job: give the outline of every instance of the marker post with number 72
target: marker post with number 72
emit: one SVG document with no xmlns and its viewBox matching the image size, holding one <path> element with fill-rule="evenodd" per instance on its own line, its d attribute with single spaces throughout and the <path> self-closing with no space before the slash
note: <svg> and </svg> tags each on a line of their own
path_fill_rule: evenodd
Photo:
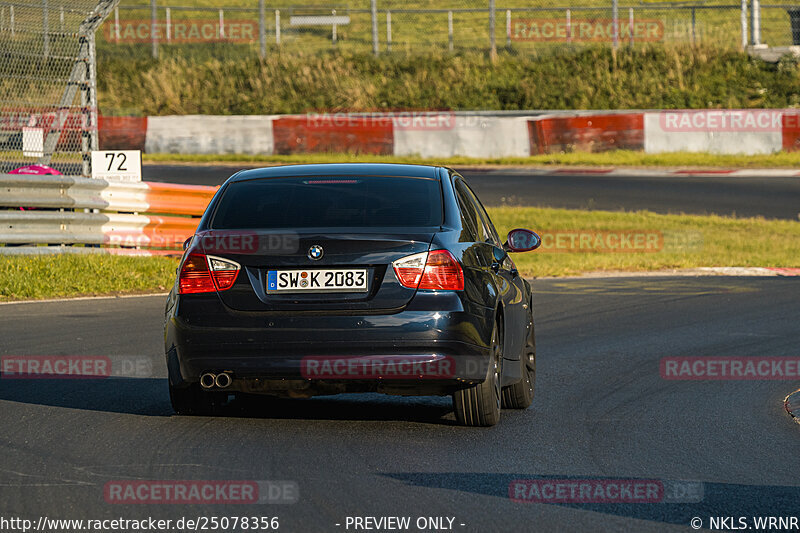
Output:
<svg viewBox="0 0 800 533">
<path fill-rule="evenodd" d="M 102 150 L 100 151 L 92 151 L 91 155 L 92 171 L 92 178 L 117 181 L 134 182 L 138 182 L 142 180 L 141 163 L 141 150 Z"/>
</svg>

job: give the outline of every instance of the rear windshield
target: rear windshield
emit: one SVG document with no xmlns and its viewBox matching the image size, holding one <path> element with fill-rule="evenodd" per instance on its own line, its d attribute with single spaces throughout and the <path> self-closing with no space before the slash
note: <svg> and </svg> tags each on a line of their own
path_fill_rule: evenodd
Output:
<svg viewBox="0 0 800 533">
<path fill-rule="evenodd" d="M 441 225 L 443 216 L 440 185 L 438 179 L 406 177 L 338 177 L 304 177 L 270 178 L 231 183 L 226 189 L 215 212 L 211 225 L 213 229 L 322 228 L 329 227 L 425 227 Z"/>
</svg>

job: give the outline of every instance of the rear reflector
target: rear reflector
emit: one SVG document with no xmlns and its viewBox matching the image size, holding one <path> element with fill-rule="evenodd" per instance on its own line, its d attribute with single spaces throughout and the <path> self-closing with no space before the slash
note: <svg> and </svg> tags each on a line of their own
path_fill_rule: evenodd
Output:
<svg viewBox="0 0 800 533">
<path fill-rule="evenodd" d="M 226 290 L 233 286 L 240 270 L 239 264 L 229 260 L 213 256 L 208 256 L 201 254 L 193 253 L 188 256 L 182 266 L 179 278 L 179 294 L 190 294 L 214 292 L 216 290 Z"/>
<path fill-rule="evenodd" d="M 435 250 L 434 251 L 411 255 L 393 262 L 393 267 L 396 275 L 401 284 L 405 287 L 417 289 L 438 290 L 463 290 L 464 286 L 463 272 L 461 266 L 448 250 Z"/>
</svg>

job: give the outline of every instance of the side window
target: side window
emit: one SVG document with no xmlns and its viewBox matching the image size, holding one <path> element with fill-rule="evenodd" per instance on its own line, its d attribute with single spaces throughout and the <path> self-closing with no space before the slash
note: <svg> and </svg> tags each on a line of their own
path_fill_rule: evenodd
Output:
<svg viewBox="0 0 800 533">
<path fill-rule="evenodd" d="M 460 180 L 455 180 L 455 188 L 456 196 L 459 203 L 462 217 L 462 222 L 469 233 L 471 241 L 481 241 L 480 234 L 478 230 L 480 225 L 479 216 L 471 202 L 468 192 L 464 183 Z"/>
<path fill-rule="evenodd" d="M 466 192 L 467 192 L 480 218 L 481 228 L 481 232 L 483 236 L 482 241 L 502 247 L 502 242 L 487 213 L 475 194 L 465 183 Z"/>
</svg>

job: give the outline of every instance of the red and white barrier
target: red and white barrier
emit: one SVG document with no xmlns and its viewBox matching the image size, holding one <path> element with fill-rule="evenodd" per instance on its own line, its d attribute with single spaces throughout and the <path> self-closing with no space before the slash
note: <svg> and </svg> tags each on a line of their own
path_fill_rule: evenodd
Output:
<svg viewBox="0 0 800 533">
<path fill-rule="evenodd" d="M 441 111 L 409 111 L 385 113 L 312 113 L 296 115 L 121 117 L 104 118 L 100 124 L 101 148 L 141 148 L 150 153 L 215 154 L 254 154 L 349 153 L 407 156 L 430 158 L 460 156 L 485 158 L 514 157 L 575 151 L 597 152 L 622 149 L 659 153 L 683 151 L 728 154 L 753 154 L 800 150 L 800 114 L 795 110 L 754 110 L 585 111 L 536 113 L 515 115 Z"/>
</svg>

